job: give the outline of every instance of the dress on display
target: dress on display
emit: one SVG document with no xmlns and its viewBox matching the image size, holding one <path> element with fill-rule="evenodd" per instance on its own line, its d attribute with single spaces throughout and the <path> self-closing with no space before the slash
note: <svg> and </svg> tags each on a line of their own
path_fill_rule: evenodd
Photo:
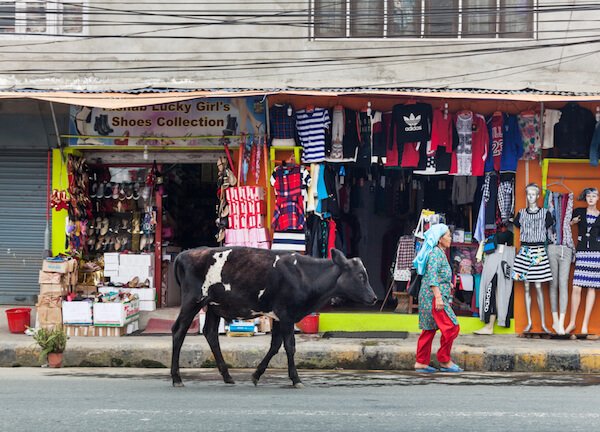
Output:
<svg viewBox="0 0 600 432">
<path fill-rule="evenodd" d="M 580 216 L 578 242 L 575 256 L 576 260 L 574 275 L 572 284 L 580 287 L 600 289 L 600 250 L 598 240 L 598 235 L 600 227 L 600 218 L 594 215 L 588 214 L 586 208 L 579 208 L 574 210 L 573 217 Z"/>
<path fill-rule="evenodd" d="M 544 282 L 552 280 L 552 276 L 546 249 L 544 244 L 547 238 L 547 230 L 553 223 L 553 219 L 547 209 L 543 208 L 539 208 L 535 211 L 531 211 L 527 209 L 520 210 L 515 219 L 514 223 L 520 230 L 521 247 L 515 259 L 512 275 L 513 279 L 522 281 L 533 282 Z"/>
</svg>

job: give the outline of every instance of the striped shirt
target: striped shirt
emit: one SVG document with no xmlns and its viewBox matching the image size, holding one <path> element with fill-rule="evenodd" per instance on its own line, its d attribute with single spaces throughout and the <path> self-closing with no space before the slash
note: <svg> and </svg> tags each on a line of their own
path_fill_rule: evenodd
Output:
<svg viewBox="0 0 600 432">
<path fill-rule="evenodd" d="M 527 209 L 521 209 L 514 221 L 514 225 L 520 229 L 520 240 L 523 245 L 540 245 L 545 243 L 547 239 L 547 230 L 553 223 L 553 218 L 547 208 L 538 208 L 536 212 L 531 212 Z"/>
<path fill-rule="evenodd" d="M 303 149 L 302 162 L 307 163 L 323 162 L 325 159 L 325 130 L 330 128 L 330 119 L 328 110 L 324 108 L 316 108 L 310 112 L 303 110 L 296 111 L 296 124 L 299 137 Z"/>
</svg>

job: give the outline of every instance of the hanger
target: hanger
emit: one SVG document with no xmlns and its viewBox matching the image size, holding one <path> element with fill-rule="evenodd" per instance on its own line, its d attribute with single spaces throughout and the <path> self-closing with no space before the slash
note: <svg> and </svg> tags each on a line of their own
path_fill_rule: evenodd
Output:
<svg viewBox="0 0 600 432">
<path fill-rule="evenodd" d="M 502 116 L 503 114 L 503 113 L 500 109 L 500 105 L 498 104 L 497 103 L 495 111 L 493 112 L 492 116 Z"/>
<path fill-rule="evenodd" d="M 417 100 L 413 98 L 411 98 L 407 100 L 405 104 L 408 105 L 413 105 L 417 103 Z"/>
<path fill-rule="evenodd" d="M 315 110 L 315 106 L 312 104 L 308 104 L 306 107 L 306 111 L 309 112 L 313 112 Z"/>
<path fill-rule="evenodd" d="M 446 102 L 444 103 L 443 114 L 443 119 L 447 119 L 448 117 L 448 103 Z"/>
<path fill-rule="evenodd" d="M 531 116 L 535 115 L 535 112 L 533 108 L 530 108 L 526 110 L 521 112 L 520 114 L 523 115 L 527 116 Z"/>
<path fill-rule="evenodd" d="M 548 187 L 553 185 L 562 186 L 570 192 L 573 193 L 573 192 L 564 182 L 564 177 L 560 177 L 560 178 L 558 181 L 550 183 L 546 185 L 546 190 L 548 190 Z"/>
<path fill-rule="evenodd" d="M 596 112 L 595 116 L 596 122 L 600 122 L 600 106 L 596 106 Z"/>
<path fill-rule="evenodd" d="M 368 101 L 367 105 L 367 109 L 366 112 L 369 117 L 371 116 L 372 112 L 371 105 L 371 101 Z"/>
</svg>

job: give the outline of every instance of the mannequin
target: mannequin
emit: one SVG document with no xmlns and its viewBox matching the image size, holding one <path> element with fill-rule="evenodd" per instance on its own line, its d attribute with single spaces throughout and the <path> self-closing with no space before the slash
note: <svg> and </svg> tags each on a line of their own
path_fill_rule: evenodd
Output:
<svg viewBox="0 0 600 432">
<path fill-rule="evenodd" d="M 571 297 L 571 306 L 570 323 L 564 331 L 568 334 L 575 330 L 576 324 L 576 317 L 580 302 L 582 288 L 587 288 L 585 310 L 581 333 L 587 334 L 589 321 L 596 297 L 596 289 L 600 289 L 600 243 L 598 239 L 600 232 L 600 212 L 597 207 L 599 197 L 597 188 L 587 188 L 581 193 L 580 200 L 584 199 L 587 204 L 587 208 L 577 208 L 573 212 L 572 224 L 578 224 L 578 240 L 576 250 L 576 262 L 573 280 L 573 289 Z"/>
<path fill-rule="evenodd" d="M 486 255 L 485 261 L 481 277 L 479 297 L 479 315 L 481 320 L 487 322 L 484 327 L 474 332 L 474 334 L 481 335 L 492 335 L 497 318 L 499 326 L 509 326 L 510 321 L 508 318 L 509 304 L 513 288 L 513 282 L 509 269 L 513 267 L 515 256 L 515 249 L 513 245 L 513 234 L 509 231 L 504 232 L 498 232 L 495 237 L 497 245 L 496 249 L 493 253 Z"/>
<path fill-rule="evenodd" d="M 540 187 L 533 183 L 526 186 L 527 209 L 520 209 L 513 223 L 520 231 L 521 247 L 515 261 L 513 269 L 513 279 L 524 281 L 525 299 L 528 323 L 524 331 L 529 332 L 532 328 L 530 282 L 534 283 L 536 290 L 538 307 L 540 314 L 542 331 L 550 333 L 545 323 L 545 316 L 544 297 L 541 283 L 553 280 L 545 247 L 547 236 L 547 230 L 553 223 L 553 219 L 547 209 L 538 207 L 537 202 L 540 195 Z"/>
<path fill-rule="evenodd" d="M 574 260 L 574 247 L 571 227 L 573 208 L 573 193 L 563 194 L 547 191 L 544 207 L 548 209 L 555 218 L 555 225 L 549 229 L 547 251 L 553 278 L 549 285 L 550 302 L 552 314 L 552 329 L 559 335 L 565 335 L 565 319 L 569 295 L 569 281 L 571 265 Z"/>
</svg>

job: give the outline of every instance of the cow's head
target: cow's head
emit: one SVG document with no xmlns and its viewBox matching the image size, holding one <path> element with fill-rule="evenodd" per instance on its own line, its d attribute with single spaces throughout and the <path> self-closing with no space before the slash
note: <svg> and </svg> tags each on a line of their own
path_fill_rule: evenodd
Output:
<svg viewBox="0 0 600 432">
<path fill-rule="evenodd" d="M 336 249 L 332 249 L 332 261 L 343 271 L 336 281 L 336 294 L 344 296 L 353 301 L 368 304 L 373 304 L 377 301 L 377 297 L 374 292 L 369 282 L 367 271 L 360 258 L 347 259 L 342 252 Z"/>
</svg>

